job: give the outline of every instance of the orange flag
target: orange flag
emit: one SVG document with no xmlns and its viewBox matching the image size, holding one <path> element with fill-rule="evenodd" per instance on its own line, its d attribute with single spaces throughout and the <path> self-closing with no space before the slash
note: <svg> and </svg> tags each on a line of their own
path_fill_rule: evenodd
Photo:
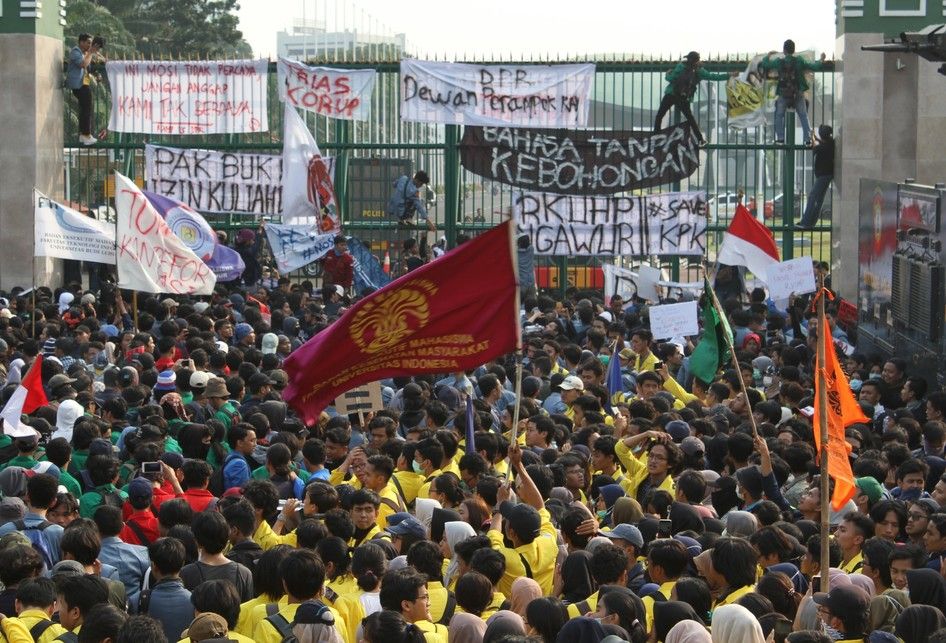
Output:
<svg viewBox="0 0 946 643">
<path fill-rule="evenodd" d="M 831 329 L 823 314 L 819 318 L 818 333 L 818 342 L 824 342 L 825 363 L 816 362 L 816 370 L 820 376 L 816 378 L 815 398 L 814 433 L 816 447 L 821 454 L 820 393 L 822 385 L 826 387 L 827 393 L 828 444 L 827 444 L 829 476 L 835 480 L 835 486 L 831 501 L 834 510 L 839 511 L 855 494 L 855 482 L 849 458 L 851 447 L 845 440 L 845 428 L 851 424 L 869 422 L 854 397 L 847 378 L 841 368 L 836 356 L 833 341 L 827 341 L 831 336 Z M 826 296 L 823 291 L 819 296 Z"/>
</svg>

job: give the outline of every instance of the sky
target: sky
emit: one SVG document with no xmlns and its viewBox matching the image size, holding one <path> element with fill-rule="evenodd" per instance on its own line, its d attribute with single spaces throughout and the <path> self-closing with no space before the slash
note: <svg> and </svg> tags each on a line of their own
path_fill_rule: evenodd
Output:
<svg viewBox="0 0 946 643">
<path fill-rule="evenodd" d="M 276 32 L 290 27 L 294 19 L 326 20 L 330 32 L 345 26 L 375 33 L 405 33 L 415 56 L 451 60 L 546 56 L 604 53 L 633 54 L 675 59 L 691 50 L 700 51 L 705 59 L 721 53 L 757 53 L 780 49 L 786 37 L 795 40 L 798 50 L 812 49 L 832 55 L 835 39 L 835 2 L 831 0 L 709 0 L 477 0 L 463 3 L 452 0 L 357 0 L 240 0 L 240 28 L 257 56 L 276 58 Z"/>
</svg>

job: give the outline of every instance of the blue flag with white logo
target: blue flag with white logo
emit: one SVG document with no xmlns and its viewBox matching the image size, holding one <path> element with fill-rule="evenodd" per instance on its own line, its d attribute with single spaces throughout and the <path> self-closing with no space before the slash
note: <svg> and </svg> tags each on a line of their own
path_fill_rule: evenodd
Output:
<svg viewBox="0 0 946 643">
<path fill-rule="evenodd" d="M 390 283 L 391 279 L 384 271 L 378 259 L 363 242 L 354 237 L 348 237 L 348 244 L 349 250 L 354 260 L 354 285 L 356 293 L 360 293 L 367 289 L 376 290 Z"/>
</svg>

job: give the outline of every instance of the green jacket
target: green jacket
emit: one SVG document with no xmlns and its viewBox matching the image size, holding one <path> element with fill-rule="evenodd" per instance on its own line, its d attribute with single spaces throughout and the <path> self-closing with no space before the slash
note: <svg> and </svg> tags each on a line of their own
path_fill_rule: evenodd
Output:
<svg viewBox="0 0 946 643">
<path fill-rule="evenodd" d="M 103 494 L 117 492 L 123 500 L 127 500 L 127 494 L 112 484 L 97 487 L 92 491 L 83 494 L 79 500 L 80 506 L 80 516 L 84 518 L 92 518 L 97 508 L 102 505 L 104 501 Z"/>
<path fill-rule="evenodd" d="M 61 470 L 59 482 L 77 499 L 81 497 L 82 493 L 81 487 L 78 481 L 66 470 Z"/>
<path fill-rule="evenodd" d="M 805 75 L 805 71 L 820 71 L 823 67 L 822 61 L 809 61 L 801 56 L 793 55 L 786 55 L 784 58 L 792 61 L 796 69 L 797 88 L 799 93 L 806 92 L 809 88 Z M 780 69 L 782 58 L 774 59 L 767 55 L 759 64 L 760 68 L 766 71 L 776 70 Z M 777 85 L 776 94 L 781 96 L 781 90 Z"/>
<path fill-rule="evenodd" d="M 674 68 L 666 73 L 665 77 L 668 82 L 664 95 L 668 95 L 673 93 L 673 89 L 674 81 L 685 71 L 685 63 L 678 63 Z M 698 69 L 697 75 L 700 80 L 727 80 L 730 75 L 726 72 L 711 72 L 702 67 Z"/>
</svg>

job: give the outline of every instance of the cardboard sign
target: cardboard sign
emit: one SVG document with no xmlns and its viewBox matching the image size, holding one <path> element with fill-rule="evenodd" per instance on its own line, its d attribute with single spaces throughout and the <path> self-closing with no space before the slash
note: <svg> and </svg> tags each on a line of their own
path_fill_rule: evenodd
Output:
<svg viewBox="0 0 946 643">
<path fill-rule="evenodd" d="M 801 257 L 799 258 L 772 264 L 767 269 L 766 282 L 769 288 L 769 295 L 771 299 L 776 300 L 787 298 L 792 294 L 799 295 L 814 292 L 816 287 L 813 269 L 812 257 Z"/>
<path fill-rule="evenodd" d="M 383 408 L 380 382 L 376 381 L 350 390 L 335 399 L 335 407 L 338 414 L 343 416 L 356 413 L 364 413 Z"/>
<path fill-rule="evenodd" d="M 663 339 L 695 335 L 699 333 L 697 300 L 687 302 L 654 306 L 649 307 L 650 327 L 655 339 Z"/>
</svg>

